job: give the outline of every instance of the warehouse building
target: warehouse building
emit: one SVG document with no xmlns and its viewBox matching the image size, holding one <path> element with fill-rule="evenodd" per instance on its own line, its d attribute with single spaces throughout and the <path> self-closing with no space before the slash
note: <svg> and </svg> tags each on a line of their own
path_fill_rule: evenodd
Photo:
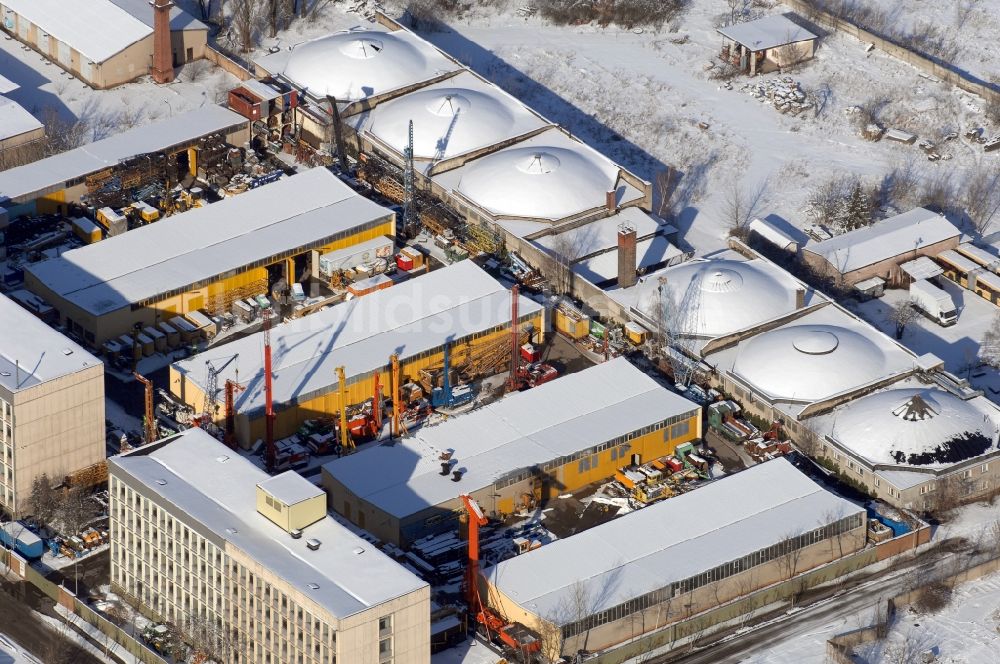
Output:
<svg viewBox="0 0 1000 664">
<path fill-rule="evenodd" d="M 3 30 L 31 47 L 53 62 L 96 89 L 110 88 L 149 74 L 153 65 L 154 47 L 154 10 L 147 0 L 89 0 L 68 7 L 63 0 L 3 0 L 0 4 Z M 165 43 L 169 47 L 173 68 L 204 57 L 207 47 L 208 27 L 175 5 L 171 5 L 167 27 L 170 33 Z"/>
<path fill-rule="evenodd" d="M 781 457 L 750 468 L 742 472 L 505 561 L 484 571 L 482 598 L 509 621 L 518 621 L 542 635 L 547 656 L 601 651 L 664 628 L 670 624 L 853 553 L 866 545 L 866 510 L 823 489 Z"/>
<path fill-rule="evenodd" d="M 359 195 L 326 169 L 314 169 L 202 208 L 198 208 L 26 267 L 26 287 L 58 309 L 61 323 L 95 348 L 120 335 L 130 333 L 137 322 L 146 327 L 203 309 L 213 314 L 229 311 L 235 300 L 270 292 L 270 286 L 283 277 L 291 284 L 304 272 L 317 274 L 320 254 L 383 236 L 396 234 L 394 213 Z"/>
<path fill-rule="evenodd" d="M 956 388 L 940 378 L 936 380 L 907 379 L 828 411 L 805 422 L 818 436 L 809 446 L 811 454 L 823 458 L 868 491 L 873 496 L 893 505 L 919 511 L 933 511 L 937 508 L 991 495 L 1000 487 L 1000 409 L 976 391 Z"/>
<path fill-rule="evenodd" d="M 819 274 L 826 276 L 842 286 L 850 286 L 875 278 L 881 279 L 889 286 L 910 284 L 900 265 L 921 256 L 935 256 L 943 251 L 957 247 L 962 233 L 945 217 L 924 208 L 916 209 L 856 230 L 819 242 L 806 244 L 801 251 L 802 260 Z"/>
<path fill-rule="evenodd" d="M 390 356 L 398 354 L 402 384 L 419 378 L 419 370 L 442 367 L 445 343 L 450 345 L 452 367 L 460 367 L 482 351 L 510 349 L 511 292 L 470 261 L 464 261 L 293 321 L 275 326 L 271 331 L 276 438 L 293 434 L 306 419 L 338 416 L 340 405 L 336 367 L 345 368 L 347 406 L 361 404 L 375 393 L 375 373 L 381 374 L 381 387 L 389 386 Z M 217 371 L 217 384 L 233 379 L 247 387 L 236 399 L 236 438 L 244 447 L 265 436 L 265 401 L 263 371 L 263 334 L 254 334 L 171 365 L 170 378 L 172 393 L 199 413 L 204 411 L 209 361 Z M 530 299 L 519 297 L 519 328 L 532 330 L 537 342 L 545 329 L 542 307 Z"/>
<path fill-rule="evenodd" d="M 29 512 L 28 502 L 34 480 L 44 474 L 55 484 L 61 484 L 66 477 L 102 464 L 105 458 L 104 385 L 104 364 L 79 346 L 52 329 L 6 296 L 0 295 L 0 401 L 0 509 L 18 517 Z"/>
<path fill-rule="evenodd" d="M 0 75 L 0 171 L 4 170 L 26 161 L 27 151 L 32 143 L 36 143 L 45 137 L 45 129 L 42 123 L 18 103 L 3 95 L 17 89 L 17 86 Z"/>
<path fill-rule="evenodd" d="M 109 460 L 110 487 L 111 581 L 114 591 L 138 604 L 146 615 L 184 628 L 193 621 L 237 632 L 224 640 L 225 652 L 220 661 L 384 664 L 430 664 L 430 602 L 428 585 L 326 514 L 324 492 L 292 471 L 272 477 L 197 427 Z"/>
<path fill-rule="evenodd" d="M 182 159 L 190 169 L 196 167 L 199 142 L 206 136 L 222 134 L 230 145 L 241 145 L 249 139 L 249 127 L 246 118 L 217 105 L 207 105 L 153 124 L 137 127 L 78 148 L 15 168 L 0 172 L 0 204 L 8 209 L 12 217 L 23 214 L 67 213 L 67 203 L 77 203 L 88 192 L 87 179 L 137 155 L 152 153 L 162 153 L 173 159 Z"/>
<path fill-rule="evenodd" d="M 667 390 L 622 357 L 505 398 L 435 426 L 423 427 L 412 436 L 332 461 L 323 467 L 323 482 L 335 511 L 382 539 L 402 546 L 429 534 L 457 529 L 457 517 L 463 510 L 459 494 L 471 494 L 489 515 L 500 518 L 592 483 L 610 479 L 620 467 L 639 461 L 644 463 L 673 453 L 678 444 L 698 439 L 701 434 L 701 408 L 695 404 Z"/>
</svg>

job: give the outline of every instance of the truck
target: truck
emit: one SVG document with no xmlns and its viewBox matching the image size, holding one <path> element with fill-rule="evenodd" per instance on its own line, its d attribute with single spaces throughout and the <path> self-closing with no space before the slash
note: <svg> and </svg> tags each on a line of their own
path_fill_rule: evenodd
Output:
<svg viewBox="0 0 1000 664">
<path fill-rule="evenodd" d="M 947 292 L 925 279 L 919 279 L 910 284 L 910 296 L 913 306 L 941 326 L 950 326 L 957 322 L 958 316 L 955 303 L 952 298 Z"/>
<path fill-rule="evenodd" d="M 29 560 L 41 558 L 44 552 L 44 547 L 42 539 L 20 522 L 3 522 L 0 526 L 0 541 L 5 547 L 13 549 Z"/>
</svg>

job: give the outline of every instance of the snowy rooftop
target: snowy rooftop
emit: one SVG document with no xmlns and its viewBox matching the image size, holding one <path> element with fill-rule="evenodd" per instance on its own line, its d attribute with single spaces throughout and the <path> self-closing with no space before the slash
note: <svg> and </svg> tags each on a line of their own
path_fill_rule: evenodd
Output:
<svg viewBox="0 0 1000 664">
<path fill-rule="evenodd" d="M 620 167 L 596 151 L 557 128 L 553 128 L 511 146 L 467 163 L 461 167 L 435 176 L 433 180 L 447 189 L 452 189 L 474 204 L 495 216 L 531 219 L 558 220 L 606 205 L 606 192 L 615 190 L 617 206 L 642 198 L 642 193 L 619 179 Z M 513 197 L 510 192 L 519 192 Z"/>
<path fill-rule="evenodd" d="M 408 143 L 408 124 L 412 119 L 414 128 L 414 157 L 419 160 L 442 160 L 490 146 L 545 128 L 550 124 L 502 90 L 483 81 L 472 73 L 465 71 L 456 76 L 379 105 L 368 115 L 363 129 L 401 155 Z"/>
<path fill-rule="evenodd" d="M 390 216 L 392 212 L 357 194 L 328 171 L 320 167 L 219 202 L 170 217 L 26 268 L 48 287 L 85 310 L 99 315 L 244 268 L 248 265 L 323 240 L 367 222 Z"/>
<path fill-rule="evenodd" d="M 295 505 L 301 502 L 324 495 L 324 491 L 294 471 L 290 470 L 258 482 L 257 486 L 286 505 Z"/>
<path fill-rule="evenodd" d="M 752 233 L 756 233 L 766 240 L 770 243 L 782 249 L 796 248 L 799 242 L 772 223 L 764 219 L 756 218 L 749 222 L 747 226 L 747 230 Z"/>
<path fill-rule="evenodd" d="M 589 257 L 607 250 L 616 248 L 618 244 L 618 230 L 620 225 L 626 224 L 635 229 L 637 238 L 642 239 L 658 233 L 663 229 L 658 220 L 638 207 L 628 207 L 611 216 L 561 232 L 543 236 L 531 242 L 547 251 L 558 254 L 565 254 L 567 258 L 574 260 Z"/>
<path fill-rule="evenodd" d="M 807 244 L 803 250 L 823 257 L 841 273 L 846 273 L 952 238 L 960 236 L 961 232 L 943 216 L 923 208 L 918 208 L 863 228 L 846 233 L 821 242 Z"/>
<path fill-rule="evenodd" d="M 817 429 L 872 463 L 938 467 L 964 460 L 995 449 L 1000 429 L 1000 410 L 982 396 L 964 400 L 939 388 L 926 386 L 911 379 L 894 385 L 889 389 L 862 397 L 815 419 Z"/>
<path fill-rule="evenodd" d="M 99 360 L 80 346 L 47 325 L 8 297 L 0 295 L 0 347 L 0 386 L 11 392 L 22 390 L 101 364 Z"/>
<path fill-rule="evenodd" d="M 809 40 L 817 39 L 817 36 L 789 19 L 785 15 L 777 14 L 754 20 L 716 29 L 724 36 L 745 46 L 753 51 L 758 51 Z"/>
<path fill-rule="evenodd" d="M 779 327 L 745 339 L 736 345 L 706 356 L 708 363 L 732 374 L 769 399 L 802 402 L 814 402 L 894 376 L 901 376 L 915 369 L 918 361 L 913 354 L 874 328 L 831 303 Z"/>
<path fill-rule="evenodd" d="M 324 464 L 324 469 L 353 493 L 386 512 L 401 518 L 456 498 L 461 493 L 478 490 L 515 471 L 550 462 L 682 413 L 696 413 L 700 407 L 659 385 L 624 358 L 617 358 L 523 392 L 515 393 L 468 414 L 458 416 L 438 425 L 421 428 L 413 435 L 391 444 L 382 445 Z M 451 475 L 441 476 L 440 454 L 452 451 L 453 469 L 464 471 L 460 483 L 453 482 Z"/>
<path fill-rule="evenodd" d="M 638 269 L 643 270 L 677 260 L 683 256 L 683 252 L 672 244 L 663 236 L 655 236 L 649 239 L 637 241 L 636 250 L 636 261 Z M 573 266 L 573 271 L 591 283 L 598 284 L 617 279 L 618 275 L 618 248 L 610 250 L 579 262 Z"/>
<path fill-rule="evenodd" d="M 72 7 L 67 7 L 66 0 L 4 0 L 4 6 L 27 19 L 53 37 L 75 49 L 85 58 L 97 63 L 103 63 L 129 46 L 152 34 L 152 9 L 145 0 L 89 0 L 73 3 Z M 208 29 L 177 7 L 171 11 L 171 27 L 175 29 L 190 29 L 197 23 L 203 29 Z"/>
<path fill-rule="evenodd" d="M 340 619 L 426 587 L 425 583 L 329 516 L 305 528 L 301 539 L 292 539 L 287 532 L 256 511 L 256 485 L 270 479 L 266 473 L 198 428 L 193 428 L 155 445 L 140 448 L 131 453 L 108 459 L 112 475 L 129 477 L 143 485 L 145 490 L 159 496 L 184 518 L 195 520 L 227 543 L 226 547 L 235 547 Z M 319 550 L 311 551 L 306 544 L 309 539 L 319 539 L 322 544 Z"/>
<path fill-rule="evenodd" d="M 953 266 L 967 273 L 975 272 L 980 267 L 978 264 L 955 250 L 950 249 L 939 253 L 936 258 L 940 261 Z"/>
<path fill-rule="evenodd" d="M 796 292 L 801 286 L 787 273 L 763 260 L 712 259 L 692 261 L 647 275 L 634 286 L 626 289 L 613 288 L 607 291 L 609 296 L 620 305 L 647 320 L 656 322 L 660 302 L 659 285 L 665 285 L 664 295 L 672 297 L 676 307 L 685 306 L 687 319 L 680 322 L 684 334 L 699 337 L 716 337 L 758 325 L 764 322 L 796 311 Z M 805 304 L 812 304 L 819 297 L 807 290 Z"/>
<path fill-rule="evenodd" d="M 448 339 L 458 338 L 510 322 L 510 292 L 471 261 L 462 261 L 450 266 L 272 328 L 274 399 L 276 403 L 296 403 L 327 392 L 336 385 L 335 367 L 344 366 L 348 379 L 387 366 L 392 353 L 397 352 L 403 360 L 440 346 Z M 219 369 L 218 385 L 229 379 L 237 380 L 248 388 L 235 399 L 238 413 L 264 407 L 263 362 L 263 335 L 258 333 L 201 353 L 192 358 L 176 363 L 174 367 L 198 385 L 206 385 L 206 360 Z M 525 316 L 540 310 L 540 305 L 522 296 L 519 301 L 520 315 Z"/>
<path fill-rule="evenodd" d="M 281 75 L 314 97 L 323 98 L 331 94 L 339 102 L 359 100 L 377 96 L 432 79 L 442 74 L 459 70 L 460 66 L 426 41 L 406 30 L 391 32 L 375 29 L 356 29 L 332 34 L 298 44 L 289 50 L 263 56 L 254 62 L 272 75 Z"/>
<path fill-rule="evenodd" d="M 6 94 L 17 90 L 20 86 L 9 79 L 0 74 L 0 94 Z"/>
<path fill-rule="evenodd" d="M 0 142 L 42 128 L 43 124 L 26 110 L 17 103 L 0 95 Z"/>
<path fill-rule="evenodd" d="M 218 105 L 207 105 L 192 111 L 175 115 L 168 119 L 134 128 L 108 138 L 16 168 L 0 172 L 0 198 L 6 197 L 18 202 L 26 202 L 39 195 L 62 189 L 67 181 L 83 177 L 139 154 L 160 151 L 205 135 L 231 130 L 247 124 L 246 118 Z"/>
<path fill-rule="evenodd" d="M 562 613 L 582 584 L 591 615 L 772 545 L 789 536 L 797 535 L 865 510 L 823 489 L 781 457 L 713 482 L 699 488 L 503 562 L 485 572 L 488 579 L 507 596 L 532 613 L 564 625 L 580 618 Z"/>
</svg>

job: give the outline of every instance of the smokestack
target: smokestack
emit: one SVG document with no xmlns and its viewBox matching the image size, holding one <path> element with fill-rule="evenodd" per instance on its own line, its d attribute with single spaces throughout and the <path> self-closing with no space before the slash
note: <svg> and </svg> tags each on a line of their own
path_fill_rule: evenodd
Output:
<svg viewBox="0 0 1000 664">
<path fill-rule="evenodd" d="M 614 214 L 617 208 L 616 201 L 617 198 L 615 189 L 610 191 L 606 192 L 606 207 L 609 214 Z"/>
<path fill-rule="evenodd" d="M 636 242 L 636 229 L 623 223 L 618 230 L 618 285 L 621 289 L 633 286 L 637 283 Z"/>
<path fill-rule="evenodd" d="M 151 73 L 154 80 L 159 84 L 171 83 L 174 79 L 174 75 L 170 23 L 170 10 L 174 5 L 171 0 L 149 0 L 154 12 L 153 59 Z"/>
</svg>

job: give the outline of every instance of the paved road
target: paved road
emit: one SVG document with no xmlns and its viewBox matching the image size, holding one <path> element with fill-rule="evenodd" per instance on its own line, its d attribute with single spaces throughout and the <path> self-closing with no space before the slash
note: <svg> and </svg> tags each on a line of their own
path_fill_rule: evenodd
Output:
<svg viewBox="0 0 1000 664">
<path fill-rule="evenodd" d="M 765 623 L 751 631 L 723 640 L 688 655 L 669 653 L 652 659 L 646 664 L 717 664 L 736 663 L 742 661 L 763 647 L 819 631 L 826 625 L 838 619 L 872 607 L 877 603 L 910 589 L 914 579 L 928 580 L 936 570 L 947 569 L 948 562 L 958 554 L 933 550 L 914 560 L 906 561 L 902 567 L 846 582 L 832 596 L 800 608 L 797 612 Z"/>
<path fill-rule="evenodd" d="M 34 587 L 26 583 L 15 584 L 4 582 L 0 584 L 0 621 L 3 633 L 28 650 L 41 661 L 58 663 L 69 662 L 84 664 L 102 664 L 99 660 L 57 634 L 34 613 L 31 609 L 54 615 L 51 599 L 42 597 Z"/>
</svg>

